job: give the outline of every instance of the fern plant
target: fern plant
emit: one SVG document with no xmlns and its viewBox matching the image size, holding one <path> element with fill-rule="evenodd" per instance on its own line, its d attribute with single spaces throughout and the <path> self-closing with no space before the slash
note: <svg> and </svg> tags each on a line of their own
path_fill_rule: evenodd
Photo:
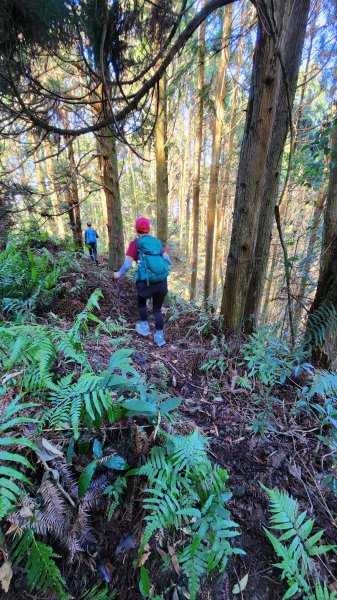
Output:
<svg viewBox="0 0 337 600">
<path fill-rule="evenodd" d="M 54 560 L 60 556 L 55 554 L 51 547 L 36 539 L 32 531 L 28 529 L 19 539 L 14 541 L 10 550 L 11 559 L 14 564 L 21 565 L 23 564 L 23 568 L 26 575 L 27 585 L 30 590 L 53 590 L 60 600 L 68 600 L 69 596 L 65 590 L 65 583 L 59 569 Z"/>
<path fill-rule="evenodd" d="M 323 344 L 327 334 L 331 334 L 335 332 L 337 327 L 337 312 L 332 303 L 324 303 L 318 308 L 310 314 L 309 313 L 304 341 L 304 345 L 311 347 L 318 347 Z"/>
<path fill-rule="evenodd" d="M 282 600 L 289 598 L 300 592 L 304 594 L 305 600 L 333 600 L 336 596 L 335 592 L 329 594 L 327 588 L 315 580 L 315 565 L 312 558 L 336 549 L 333 545 L 320 544 L 324 531 L 313 532 L 315 523 L 313 519 L 307 518 L 307 511 L 300 512 L 298 501 L 285 492 L 269 489 L 262 485 L 263 489 L 267 492 L 270 499 L 270 508 L 272 515 L 270 519 L 270 528 L 282 534 L 278 537 L 265 528 L 263 528 L 276 553 L 282 561 L 274 565 L 281 570 L 281 580 L 285 579 L 289 587 Z"/>
<path fill-rule="evenodd" d="M 238 548 L 231 548 L 230 539 L 238 535 L 237 524 L 231 521 L 229 513 L 224 505 L 231 495 L 226 488 L 227 472 L 216 465 L 211 464 L 205 451 L 205 441 L 196 429 L 190 436 L 166 435 L 166 446 L 153 448 L 149 460 L 141 467 L 128 473 L 146 476 L 148 480 L 148 486 L 145 490 L 146 495 L 143 504 L 146 513 L 145 520 L 146 524 L 140 550 L 142 554 L 146 545 L 160 529 L 166 532 L 175 531 L 182 539 L 183 549 L 177 556 L 180 565 L 188 580 L 191 600 L 196 599 L 202 577 L 216 568 L 221 572 L 225 569 L 229 555 L 244 552 Z"/>
<path fill-rule="evenodd" d="M 18 415 L 22 409 L 31 409 L 40 405 L 32 402 L 20 402 L 22 397 L 20 394 L 7 407 L 2 416 L 0 423 L 0 488 L 0 519 L 2 519 L 15 510 L 19 499 L 23 492 L 23 485 L 30 486 L 30 479 L 21 471 L 22 466 L 32 471 L 33 467 L 29 460 L 24 456 L 16 451 L 18 447 L 22 448 L 26 447 L 31 449 L 35 449 L 35 444 L 27 438 L 19 435 L 15 435 L 7 436 L 6 432 L 14 430 L 19 426 L 29 423 L 38 423 L 38 419 Z"/>
</svg>

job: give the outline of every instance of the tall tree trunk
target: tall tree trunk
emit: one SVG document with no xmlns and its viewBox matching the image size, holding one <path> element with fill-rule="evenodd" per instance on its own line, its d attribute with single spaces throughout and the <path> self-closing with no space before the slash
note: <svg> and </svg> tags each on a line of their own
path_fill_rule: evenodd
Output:
<svg viewBox="0 0 337 600">
<path fill-rule="evenodd" d="M 186 203 L 187 193 L 186 188 L 187 178 L 189 173 L 190 151 L 190 121 L 189 123 L 189 129 L 185 139 L 185 144 L 183 160 L 183 164 L 181 181 L 180 196 L 179 224 L 179 254 L 181 257 L 183 253 L 184 243 L 184 235 L 185 237 L 185 243 L 188 236 L 189 223 L 186 219 Z"/>
<path fill-rule="evenodd" d="M 240 330 L 246 317 L 252 314 L 250 303 L 251 290 L 250 284 L 257 257 L 261 259 L 260 244 L 256 253 L 261 221 L 268 215 L 267 221 L 270 226 L 267 232 L 269 243 L 275 195 L 272 202 L 266 192 L 267 186 L 272 186 L 272 190 L 277 185 L 278 171 L 269 168 L 280 164 L 284 142 L 287 130 L 287 112 L 282 116 L 277 109 L 283 88 L 283 78 L 281 65 L 278 57 L 280 52 L 284 61 L 290 52 L 290 48 L 284 46 L 287 35 L 295 27 L 299 38 L 303 40 L 306 21 L 297 20 L 305 7 L 307 16 L 310 0 L 286 0 L 283 4 L 269 1 L 260 3 L 259 21 L 256 46 L 254 51 L 253 68 L 245 131 L 241 149 L 235 200 L 232 235 L 227 264 L 226 276 L 221 309 L 224 327 L 236 331 Z M 275 38 L 268 33 L 269 26 L 265 20 L 265 10 L 269 10 L 269 15 L 273 15 Z M 256 284 L 253 289 L 255 302 L 260 299 L 260 294 L 256 294 Z M 276 137 L 278 122 L 282 135 Z M 293 92 L 289 86 L 289 95 Z"/>
<path fill-rule="evenodd" d="M 333 305 L 337 310 L 337 238 L 336 234 L 337 228 L 337 115 L 337 105 L 336 103 L 334 119 L 332 126 L 331 143 L 331 155 L 328 186 L 324 216 L 320 267 L 317 287 L 315 297 L 310 310 L 310 314 L 323 305 Z M 332 354 L 331 349 L 326 349 L 323 342 L 323 346 L 314 348 L 314 358 L 324 367 L 329 366 L 332 360 Z M 332 343 L 334 354 L 336 354 L 336 338 Z"/>
<path fill-rule="evenodd" d="M 65 194 L 69 209 L 68 214 L 74 242 L 79 248 L 83 248 L 82 230 L 78 189 L 76 167 L 73 144 L 72 139 L 67 136 L 66 137 L 68 144 L 67 153 L 68 151 L 68 169 Z"/>
<path fill-rule="evenodd" d="M 34 154 L 35 171 L 38 187 L 39 195 L 40 193 L 43 200 L 44 207 L 47 200 L 47 193 L 48 195 L 47 188 L 45 178 L 45 174 L 40 159 L 40 155 L 37 149 Z M 53 227 L 53 220 L 48 219 L 45 226 L 49 235 L 52 235 L 55 230 Z"/>
<path fill-rule="evenodd" d="M 104 186 L 103 177 L 103 158 L 101 154 L 101 148 L 98 140 L 96 137 L 96 141 L 98 164 L 100 179 L 102 187 L 100 189 L 100 196 L 101 208 L 103 219 L 103 230 L 104 240 L 107 248 L 109 243 L 108 224 L 108 217 L 106 197 Z"/>
<path fill-rule="evenodd" d="M 267 269 L 274 218 L 274 207 L 277 202 L 277 198 L 284 146 L 289 128 L 289 112 L 292 108 L 296 91 L 298 76 L 310 4 L 310 0 L 292 0 L 290 5 L 287 1 L 287 12 L 284 16 L 283 32 L 280 44 L 284 66 L 286 73 L 286 83 L 282 73 L 277 101 L 276 118 L 273 126 L 271 140 L 267 158 L 264 185 L 261 200 L 261 208 L 258 225 L 257 236 L 253 260 L 250 264 L 251 270 L 250 283 L 246 298 L 244 314 L 246 331 L 251 332 L 255 325 L 260 308 Z"/>
<path fill-rule="evenodd" d="M 297 295 L 297 304 L 294 313 L 294 322 L 298 327 L 303 309 L 303 304 L 305 300 L 305 294 L 308 283 L 308 280 L 311 267 L 314 248 L 318 237 L 318 227 L 324 206 L 325 196 L 323 189 L 320 189 L 318 193 L 317 201 L 314 212 L 314 217 L 307 246 L 305 259 L 304 260 L 304 266 Z"/>
<path fill-rule="evenodd" d="M 220 56 L 219 66 L 215 94 L 215 111 L 213 127 L 212 153 L 209 188 L 207 219 L 206 250 L 206 254 L 204 284 L 204 299 L 206 302 L 211 293 L 214 240 L 214 233 L 216 206 L 216 201 L 218 185 L 220 155 L 224 114 L 224 103 L 226 91 L 226 74 L 230 55 L 229 46 L 229 35 L 232 19 L 232 5 L 224 8 L 222 39 L 222 50 Z"/>
<path fill-rule="evenodd" d="M 204 20 L 199 29 L 198 48 L 198 82 L 197 91 L 196 114 L 195 137 L 194 148 L 192 200 L 193 206 L 192 220 L 193 224 L 192 235 L 191 281 L 190 299 L 195 300 L 197 296 L 198 251 L 199 237 L 200 203 L 200 176 L 201 164 L 202 142 L 203 114 L 204 75 L 205 45 L 205 40 L 206 24 Z M 202 1 L 202 8 L 206 4 L 205 0 Z"/>
<path fill-rule="evenodd" d="M 138 204 L 136 186 L 135 176 L 134 169 L 133 158 L 133 154 L 130 148 L 128 150 L 129 161 L 131 174 L 132 191 L 133 197 L 133 204 L 134 216 L 135 220 L 139 215 L 138 214 Z"/>
<path fill-rule="evenodd" d="M 65 185 L 65 195 L 67 203 L 69 207 L 68 213 L 70 226 L 72 233 L 74 242 L 79 248 L 83 248 L 82 229 L 81 222 L 79 198 L 75 158 L 73 140 L 70 136 L 65 136 L 65 140 L 67 143 L 67 149 L 68 161 Z M 68 111 L 64 110 L 60 112 L 61 122 L 65 128 L 69 128 L 69 118 Z"/>
<path fill-rule="evenodd" d="M 166 242 L 168 235 L 168 181 L 167 158 L 167 121 L 166 98 L 166 76 L 164 75 L 158 83 L 156 97 L 158 112 L 155 129 L 155 145 L 156 167 L 156 188 L 157 210 L 157 236 L 162 242 Z"/>
<path fill-rule="evenodd" d="M 112 270 L 117 269 L 123 260 L 125 251 L 124 246 L 123 222 L 119 186 L 116 141 L 109 129 L 104 128 L 101 135 L 97 136 L 102 169 L 101 174 L 106 201 L 107 213 L 108 245 L 108 268 Z"/>
<path fill-rule="evenodd" d="M 55 186 L 55 175 L 53 165 L 53 160 L 50 156 L 52 153 L 52 146 L 49 144 L 47 149 L 48 155 L 45 159 L 47 175 L 48 177 L 48 184 L 50 195 L 51 202 L 52 206 L 52 213 L 57 216 L 52 217 L 55 221 L 58 235 L 62 238 L 66 237 L 65 236 L 65 230 L 62 218 L 62 216 L 57 214 L 60 212 L 60 208 L 59 204 L 58 197 Z"/>
</svg>

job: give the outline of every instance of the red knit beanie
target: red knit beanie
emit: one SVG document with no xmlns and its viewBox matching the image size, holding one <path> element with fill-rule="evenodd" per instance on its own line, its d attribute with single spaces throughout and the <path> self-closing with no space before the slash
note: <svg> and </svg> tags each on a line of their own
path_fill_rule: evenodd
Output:
<svg viewBox="0 0 337 600">
<path fill-rule="evenodd" d="M 141 217 L 137 219 L 135 225 L 136 231 L 139 233 L 149 233 L 151 226 L 150 220 L 144 217 Z"/>
</svg>

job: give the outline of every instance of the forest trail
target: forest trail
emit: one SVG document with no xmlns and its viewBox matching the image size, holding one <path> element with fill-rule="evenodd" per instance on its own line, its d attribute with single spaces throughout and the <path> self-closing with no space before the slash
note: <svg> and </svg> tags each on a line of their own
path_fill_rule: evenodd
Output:
<svg viewBox="0 0 337 600">
<path fill-rule="evenodd" d="M 272 488 L 285 489 L 315 514 L 317 526 L 326 530 L 325 540 L 334 543 L 336 528 L 331 512 L 337 511 L 337 498 L 330 493 L 328 505 L 317 482 L 321 467 L 321 450 L 317 452 L 317 424 L 309 417 L 304 419 L 300 428 L 290 413 L 295 397 L 294 386 L 284 383 L 276 392 L 279 402 L 274 408 L 274 430 L 261 437 L 253 435 L 251 427 L 260 384 L 251 391 L 240 386 L 238 382 L 246 373 L 240 350 L 242 339 L 232 336 L 225 341 L 223 356 L 219 355 L 219 344 L 212 344 L 212 323 L 200 323 L 198 310 L 192 305 L 171 303 L 165 306 L 166 325 L 165 332 L 167 345 L 159 349 L 154 343 L 152 337 L 145 339 L 137 335 L 133 328 L 137 318 L 136 293 L 133 281 L 124 278 L 116 283 L 102 264 L 97 268 L 92 266 L 88 260 L 81 260 L 83 282 L 76 294 L 68 292 L 78 287 L 78 274 L 72 272 L 63 282 L 64 294 L 54 303 L 53 312 L 55 316 L 70 320 L 83 309 L 89 296 L 95 289 L 100 288 L 104 297 L 100 299 L 100 318 L 104 320 L 109 317 L 124 323 L 125 331 L 122 346 L 134 349 L 132 359 L 138 371 L 146 376 L 147 382 L 163 393 L 184 398 L 173 428 L 175 432 L 187 434 L 197 428 L 208 438 L 210 454 L 229 474 L 229 487 L 234 495 L 228 504 L 233 518 L 240 526 L 239 545 L 247 555 L 231 558 L 225 576 L 211 582 L 211 587 L 204 587 L 200 597 L 204 600 L 226 600 L 239 598 L 230 591 L 240 579 L 248 574 L 248 584 L 243 597 L 248 600 L 278 600 L 286 590 L 272 566 L 276 558 L 262 528 L 268 524 L 268 498 L 261 488 L 260 483 Z M 105 369 L 113 349 L 110 337 L 102 332 L 98 342 L 93 339 L 87 352 L 91 365 L 98 370 Z M 203 365 L 212 360 L 222 360 L 225 366 L 222 372 L 201 370 Z M 337 576 L 336 560 L 331 559 L 331 568 Z M 207 336 L 200 331 L 207 326 L 210 330 Z"/>
</svg>

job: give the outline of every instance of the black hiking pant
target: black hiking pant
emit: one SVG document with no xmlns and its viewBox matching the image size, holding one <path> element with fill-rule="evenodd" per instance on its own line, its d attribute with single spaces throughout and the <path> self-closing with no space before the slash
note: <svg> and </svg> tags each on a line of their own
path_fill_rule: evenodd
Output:
<svg viewBox="0 0 337 600">
<path fill-rule="evenodd" d="M 145 322 L 148 318 L 147 299 L 152 298 L 153 302 L 153 312 L 156 330 L 163 330 L 164 320 L 161 310 L 166 295 L 168 291 L 167 284 L 167 278 L 163 281 L 151 284 L 148 287 L 147 283 L 142 281 L 137 283 L 138 297 L 138 307 L 140 320 Z"/>
<path fill-rule="evenodd" d="M 90 257 L 92 261 L 98 263 L 97 247 L 97 243 L 93 242 L 87 244 L 89 251 Z"/>
</svg>

